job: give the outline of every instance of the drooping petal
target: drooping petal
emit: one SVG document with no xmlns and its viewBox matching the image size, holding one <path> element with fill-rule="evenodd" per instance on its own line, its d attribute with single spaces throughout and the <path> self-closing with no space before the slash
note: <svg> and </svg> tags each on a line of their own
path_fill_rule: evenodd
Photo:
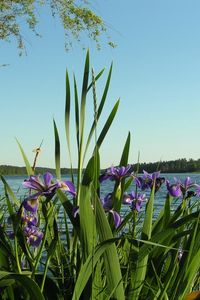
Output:
<svg viewBox="0 0 200 300">
<path fill-rule="evenodd" d="M 76 196 L 76 193 L 74 184 L 70 181 L 63 181 L 58 183 L 61 185 L 59 187 L 63 190 L 68 192 L 74 196 Z"/>
<path fill-rule="evenodd" d="M 160 178 L 160 171 L 156 171 L 158 172 L 153 172 L 152 175 L 152 179 L 154 180 L 158 178 L 159 176 Z"/>
<path fill-rule="evenodd" d="M 72 213 L 72 214 L 74 217 L 74 218 L 78 217 L 76 216 L 79 215 L 80 212 L 79 207 L 80 206 L 77 206 L 73 208 Z"/>
<path fill-rule="evenodd" d="M 138 200 L 136 200 L 135 203 L 135 210 L 138 212 L 141 210 L 142 202 Z"/>
<path fill-rule="evenodd" d="M 41 193 L 44 189 L 44 187 L 42 183 L 39 179 L 39 176 L 37 176 L 31 175 L 29 178 L 29 179 L 24 180 L 23 185 L 26 188 L 33 189 L 39 191 L 41 191 Z"/>
<path fill-rule="evenodd" d="M 105 173 L 101 175 L 100 174 L 99 181 L 101 183 L 104 181 L 109 179 L 112 180 L 114 179 L 114 177 L 106 173 Z"/>
<path fill-rule="evenodd" d="M 142 187 L 142 180 L 143 182 L 142 177 L 135 177 L 134 181 L 135 181 L 137 187 L 140 188 Z"/>
<path fill-rule="evenodd" d="M 122 219 L 120 215 L 115 211 L 113 210 L 108 211 L 113 215 L 114 225 L 115 223 L 115 228 L 118 228 L 120 225 L 122 221 Z"/>
<path fill-rule="evenodd" d="M 38 209 L 38 201 L 37 199 L 39 198 L 33 199 L 31 201 L 30 197 L 29 199 L 23 201 L 22 205 L 26 211 L 33 212 L 31 213 L 36 213 Z"/>
<path fill-rule="evenodd" d="M 103 208 L 107 211 L 111 210 L 113 206 L 113 204 L 112 193 L 108 193 L 104 198 L 102 202 L 103 202 Z"/>
<path fill-rule="evenodd" d="M 38 247 L 43 237 L 43 235 L 42 231 L 40 231 L 38 227 L 34 226 L 25 226 L 24 229 L 24 234 L 27 239 L 27 242 L 32 246 Z"/>
</svg>

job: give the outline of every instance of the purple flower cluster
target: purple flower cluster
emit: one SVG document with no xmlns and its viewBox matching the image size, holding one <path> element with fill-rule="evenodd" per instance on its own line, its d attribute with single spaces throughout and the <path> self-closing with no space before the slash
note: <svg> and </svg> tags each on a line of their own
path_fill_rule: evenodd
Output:
<svg viewBox="0 0 200 300">
<path fill-rule="evenodd" d="M 151 190 L 155 185 L 155 192 L 157 192 L 164 183 L 166 183 L 166 187 L 169 194 L 173 197 L 178 197 L 182 196 L 188 198 L 196 195 L 200 196 L 200 185 L 191 182 L 191 178 L 187 176 L 184 182 L 182 182 L 175 177 L 175 182 L 171 184 L 169 180 L 165 180 L 165 178 L 160 176 L 160 171 L 155 172 L 151 174 L 143 170 L 143 176 L 135 176 L 133 172 L 133 165 L 126 165 L 128 166 L 115 167 L 113 166 L 109 168 L 100 176 L 99 181 L 102 182 L 105 180 L 110 180 L 114 181 L 119 184 L 123 178 L 131 177 L 134 178 L 135 183 L 136 187 L 136 191 L 132 191 L 131 193 L 125 193 L 122 199 L 122 203 L 130 205 L 131 210 L 137 212 L 141 211 L 142 203 L 146 202 L 146 195 L 138 192 L 137 190 L 139 189 L 143 191 L 150 189 Z M 105 211 L 106 212 L 112 213 L 116 229 L 121 223 L 122 219 L 118 212 L 113 209 L 114 205 L 113 200 L 114 198 L 112 193 L 110 193 L 102 200 L 102 204 Z"/>
<path fill-rule="evenodd" d="M 38 212 L 37 214 L 38 207 L 38 203 L 36 199 L 34 204 L 30 202 L 34 200 L 27 200 L 22 203 L 22 216 L 23 232 L 29 245 L 36 247 L 38 247 L 43 237 L 43 233 L 42 232 L 38 227 L 37 225 L 38 221 Z"/>
<path fill-rule="evenodd" d="M 39 197 L 43 196 L 47 199 L 51 199 L 55 194 L 57 189 L 61 189 L 68 192 L 74 196 L 76 195 L 75 188 L 72 182 L 68 181 L 61 181 L 53 182 L 53 175 L 47 171 L 43 176 L 43 180 L 41 180 L 39 176 L 32 175 L 28 179 L 24 181 L 23 186 L 31 191 L 32 190 L 37 191 L 33 194 L 31 194 L 26 198 L 25 198 L 22 204 L 22 213 L 23 231 L 28 243 L 32 246 L 38 247 L 43 237 L 43 234 L 37 226 L 38 220 L 38 215 Z"/>
</svg>

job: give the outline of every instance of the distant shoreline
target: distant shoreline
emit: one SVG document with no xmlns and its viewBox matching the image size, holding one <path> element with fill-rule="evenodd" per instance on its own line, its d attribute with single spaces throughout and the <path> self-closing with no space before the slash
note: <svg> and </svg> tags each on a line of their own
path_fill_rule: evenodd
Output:
<svg viewBox="0 0 200 300">
<path fill-rule="evenodd" d="M 154 172 L 158 170 L 162 173 L 200 173 L 200 159 L 197 160 L 191 159 L 188 160 L 184 158 L 182 159 L 173 160 L 169 161 L 155 162 L 134 164 L 135 168 L 135 171 L 138 171 L 138 173 L 142 173 L 143 171 L 144 170 L 150 173 Z M 27 168 L 23 167 L 8 165 L 0 165 L 0 175 L 6 176 L 5 175 L 11 176 L 18 175 L 27 175 L 26 169 Z M 48 171 L 54 174 L 56 173 L 54 168 L 42 167 L 36 167 L 35 173 L 38 174 L 42 174 Z M 71 174 L 71 169 L 69 168 L 61 168 L 61 174 Z M 73 168 L 72 170 L 75 175 L 77 172 L 77 168 Z M 106 169 L 102 169 L 102 173 L 104 170 Z"/>
</svg>

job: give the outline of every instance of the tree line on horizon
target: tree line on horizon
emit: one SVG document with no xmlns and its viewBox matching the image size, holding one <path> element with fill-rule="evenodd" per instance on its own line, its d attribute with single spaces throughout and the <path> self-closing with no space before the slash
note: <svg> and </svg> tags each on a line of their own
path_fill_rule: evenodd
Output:
<svg viewBox="0 0 200 300">
<path fill-rule="evenodd" d="M 157 170 L 161 171 L 163 173 L 175 173 L 196 172 L 200 172 L 200 159 L 195 160 L 191 159 L 188 160 L 184 158 L 180 159 L 167 161 L 145 163 L 139 163 L 139 167 L 136 163 L 135 165 L 135 172 L 138 167 L 138 169 L 140 174 L 144 170 L 150 173 L 154 172 Z M 26 173 L 26 169 L 27 168 L 23 167 L 8 165 L 0 165 L 0 175 L 25 175 Z M 48 171 L 52 173 L 53 174 L 55 174 L 55 169 L 51 168 L 43 167 L 36 167 L 35 173 L 40 174 L 44 173 Z M 70 172 L 70 168 L 61 168 L 61 174 L 69 174 Z M 76 172 L 77 168 L 74 168 L 73 171 Z"/>
</svg>

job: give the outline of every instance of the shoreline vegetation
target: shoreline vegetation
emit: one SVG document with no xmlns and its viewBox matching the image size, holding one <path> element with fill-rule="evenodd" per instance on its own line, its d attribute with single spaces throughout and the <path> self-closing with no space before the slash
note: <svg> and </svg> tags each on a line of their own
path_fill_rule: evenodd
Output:
<svg viewBox="0 0 200 300">
<path fill-rule="evenodd" d="M 196 173 L 200 172 L 200 159 L 197 160 L 191 159 L 188 160 L 184 158 L 182 159 L 158 162 L 142 163 L 139 164 L 139 173 L 142 173 L 144 169 L 148 172 L 153 172 L 157 169 L 158 169 L 163 173 L 192 173 L 192 172 Z M 25 175 L 27 174 L 26 167 L 22 167 L 9 165 L 0 165 L 0 174 L 4 176 L 7 175 Z M 35 172 L 37 174 L 42 174 L 46 172 L 50 172 L 55 175 L 56 171 L 54 168 L 42 167 L 36 167 Z M 72 169 L 68 168 L 61 168 L 61 174 L 70 174 Z M 74 174 L 78 174 L 78 170 L 77 168 L 73 168 L 72 170 Z M 137 164 L 135 164 L 136 169 L 138 168 Z"/>
<path fill-rule="evenodd" d="M 100 149 L 118 110 L 119 99 L 114 105 L 98 135 L 97 132 L 98 124 L 105 103 L 111 76 L 112 64 L 99 102 L 96 96 L 96 82 L 104 72 L 101 70 L 96 76 L 90 67 L 89 50 L 86 55 L 83 77 L 81 99 L 79 95 L 75 75 L 72 83 L 66 71 L 65 128 L 71 175 L 69 179 L 62 181 L 61 172 L 68 170 L 60 168 L 60 139 L 55 120 L 53 119 L 55 143 L 55 175 L 36 166 L 37 158 L 41 146 L 37 148 L 34 161 L 30 163 L 19 141 L 17 141 L 26 169 L 10 166 L 11 170 L 21 170 L 29 176 L 22 182 L 27 191 L 25 196 L 19 199 L 3 175 L 0 176 L 5 191 L 0 202 L 0 300 L 32 299 L 43 300 L 89 300 L 93 299 L 128 300 L 156 299 L 163 300 L 183 300 L 196 299 L 200 294 L 200 186 L 187 175 L 183 178 L 166 179 L 160 172 L 175 171 L 194 172 L 199 170 L 200 161 L 181 159 L 177 161 L 147 164 L 129 164 L 129 153 L 131 142 L 131 136 L 129 131 L 117 166 L 112 166 L 103 171 L 100 165 Z M 72 168 L 70 135 L 71 131 L 71 108 L 75 109 L 75 124 L 77 148 L 77 170 Z M 86 122 L 91 121 L 87 114 L 87 95 L 91 92 L 94 106 L 94 116 L 88 136 L 84 135 Z M 165 201 L 159 213 L 155 215 L 155 203 L 158 191 L 163 184 L 166 185 Z M 114 182 L 105 197 L 100 196 L 103 189 L 102 183 L 109 180 Z M 88 153 L 92 141 L 95 141 L 93 152 Z M 8 170 L 8 166 L 0 169 L 1 174 Z M 70 91 L 75 90 L 73 99 Z M 84 160 L 90 154 L 89 162 Z M 121 209 L 124 205 L 128 206 L 126 210 Z M 36 172 L 42 172 L 41 176 L 37 176 Z M 136 173 L 142 171 L 142 175 Z"/>
</svg>

